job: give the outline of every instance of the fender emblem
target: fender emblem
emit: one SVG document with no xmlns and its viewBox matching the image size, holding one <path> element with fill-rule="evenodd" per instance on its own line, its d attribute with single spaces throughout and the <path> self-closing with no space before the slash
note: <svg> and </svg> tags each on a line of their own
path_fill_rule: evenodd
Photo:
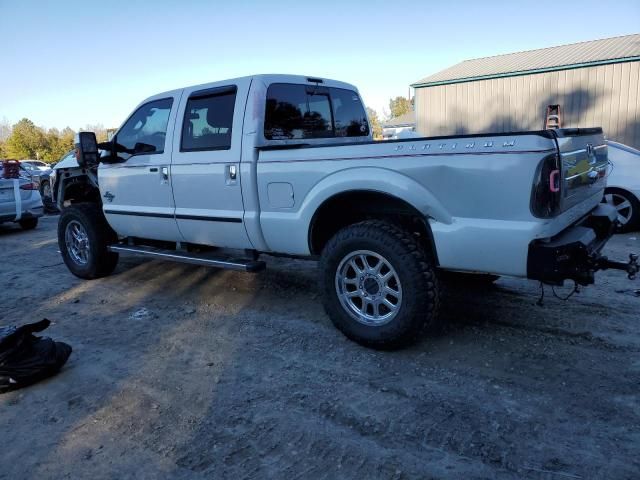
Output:
<svg viewBox="0 0 640 480">
<path fill-rule="evenodd" d="M 104 198 L 110 203 L 112 202 L 115 197 L 116 196 L 111 193 L 112 192 L 106 191 L 102 198 Z"/>
</svg>

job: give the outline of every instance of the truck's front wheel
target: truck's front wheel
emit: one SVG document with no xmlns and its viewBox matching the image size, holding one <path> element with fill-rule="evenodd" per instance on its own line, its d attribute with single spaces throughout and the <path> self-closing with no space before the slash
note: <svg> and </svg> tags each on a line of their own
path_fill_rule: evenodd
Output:
<svg viewBox="0 0 640 480">
<path fill-rule="evenodd" d="M 108 275 L 114 271 L 118 261 L 118 254 L 108 251 L 108 245 L 117 241 L 116 235 L 107 223 L 98 205 L 90 203 L 79 203 L 64 209 L 60 216 L 58 224 L 58 243 L 64 261 L 69 270 L 75 275 L 84 279 L 93 279 Z"/>
<path fill-rule="evenodd" d="M 377 348 L 395 348 L 415 341 L 424 327 L 435 326 L 438 320 L 439 292 L 433 264 L 420 244 L 412 235 L 389 223 L 380 221 L 366 221 L 343 228 L 327 243 L 321 255 L 320 266 L 325 310 L 337 328 L 351 339 L 366 346 Z"/>
</svg>

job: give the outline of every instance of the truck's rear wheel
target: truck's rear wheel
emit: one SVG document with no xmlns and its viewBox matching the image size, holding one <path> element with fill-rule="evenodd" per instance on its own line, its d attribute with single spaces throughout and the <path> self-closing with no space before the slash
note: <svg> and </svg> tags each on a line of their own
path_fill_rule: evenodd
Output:
<svg viewBox="0 0 640 480">
<path fill-rule="evenodd" d="M 343 228 L 327 244 L 323 250 L 320 261 L 321 281 L 325 309 L 335 326 L 351 339 L 366 346 L 377 348 L 395 348 L 415 341 L 424 327 L 434 327 L 438 321 L 439 291 L 433 264 L 418 241 L 408 233 L 390 223 L 379 221 L 366 221 Z"/>
<path fill-rule="evenodd" d="M 118 254 L 108 251 L 107 246 L 116 241 L 117 237 L 106 221 L 98 205 L 90 203 L 78 203 L 64 209 L 60 216 L 58 224 L 58 243 L 64 262 L 73 274 L 84 279 L 92 279 L 108 275 L 114 271 L 118 261 Z"/>
</svg>

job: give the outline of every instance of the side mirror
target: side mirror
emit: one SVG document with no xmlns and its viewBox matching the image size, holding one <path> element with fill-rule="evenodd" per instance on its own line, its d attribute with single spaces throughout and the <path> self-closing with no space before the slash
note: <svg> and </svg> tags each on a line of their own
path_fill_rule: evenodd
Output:
<svg viewBox="0 0 640 480">
<path fill-rule="evenodd" d="M 138 142 L 139 143 L 136 143 L 134 147 L 134 151 L 136 154 L 147 153 L 152 153 L 156 151 L 156 147 L 152 145 Z"/>
<path fill-rule="evenodd" d="M 79 166 L 83 168 L 95 166 L 99 164 L 99 156 L 97 140 L 94 132 L 78 132 L 75 137 L 75 155 Z"/>
</svg>

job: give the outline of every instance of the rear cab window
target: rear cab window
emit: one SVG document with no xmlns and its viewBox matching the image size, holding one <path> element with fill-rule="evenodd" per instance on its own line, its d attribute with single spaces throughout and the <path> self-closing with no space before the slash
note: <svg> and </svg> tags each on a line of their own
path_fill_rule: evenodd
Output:
<svg viewBox="0 0 640 480">
<path fill-rule="evenodd" d="M 369 128 L 365 111 L 359 96 L 354 91 L 339 88 L 310 85 L 279 83 L 275 83 L 270 85 L 267 91 L 264 131 L 265 138 L 269 140 L 280 140 L 326 138 L 352 137 L 369 136 Z"/>
<path fill-rule="evenodd" d="M 188 99 L 183 120 L 180 151 L 184 152 L 212 150 L 227 150 L 231 148 L 232 130 L 237 89 L 235 86 L 213 88 L 192 93 Z"/>
</svg>

